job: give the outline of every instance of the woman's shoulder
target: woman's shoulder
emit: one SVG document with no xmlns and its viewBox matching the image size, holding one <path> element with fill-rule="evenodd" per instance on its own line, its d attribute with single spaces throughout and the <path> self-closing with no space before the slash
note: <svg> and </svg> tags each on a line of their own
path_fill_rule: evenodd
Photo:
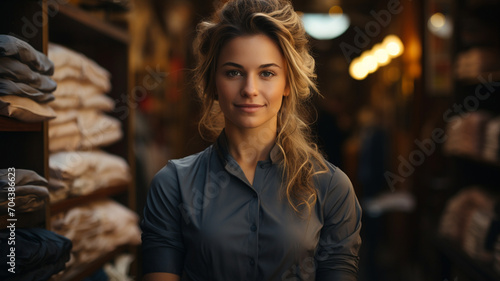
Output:
<svg viewBox="0 0 500 281">
<path fill-rule="evenodd" d="M 326 169 L 316 175 L 316 180 L 319 193 L 326 193 L 335 192 L 344 193 L 349 192 L 353 189 L 351 181 L 345 172 L 341 169 L 335 165 L 326 160 L 325 159 Z"/>
<path fill-rule="evenodd" d="M 180 175 L 186 175 L 200 170 L 201 166 L 207 165 L 210 160 L 212 154 L 213 146 L 211 145 L 202 151 L 188 156 L 176 159 L 172 159 L 168 160 L 167 164 L 155 175 L 155 178 L 172 177 Z"/>
</svg>

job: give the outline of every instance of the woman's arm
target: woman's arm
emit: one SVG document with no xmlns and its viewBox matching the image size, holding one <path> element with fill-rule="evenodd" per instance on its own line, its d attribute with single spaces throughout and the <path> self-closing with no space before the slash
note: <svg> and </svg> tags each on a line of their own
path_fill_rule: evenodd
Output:
<svg viewBox="0 0 500 281">
<path fill-rule="evenodd" d="M 148 273 L 150 274 L 146 274 L 143 278 L 143 281 L 180 281 L 180 276 L 175 274 L 169 273 Z"/>
<path fill-rule="evenodd" d="M 358 265 L 359 257 L 358 253 L 361 245 L 360 231 L 361 225 L 361 209 L 350 181 L 346 174 L 336 167 L 329 186 L 329 191 L 326 195 L 323 207 L 324 209 L 324 225 L 321 231 L 319 245 L 316 257 L 317 264 L 316 273 L 316 280 L 321 281 L 332 280 L 353 281 L 357 280 Z"/>
<path fill-rule="evenodd" d="M 142 235 L 142 257 L 144 280 L 153 280 L 163 281 L 180 280 L 179 276 L 182 274 L 184 257 L 185 253 L 181 227 L 182 221 L 182 216 L 178 207 L 182 205 L 181 197 L 178 185 L 177 172 L 173 163 L 169 163 L 168 165 L 159 171 L 152 181 L 148 195 L 141 223 Z M 178 278 L 173 278 L 176 274 Z"/>
</svg>

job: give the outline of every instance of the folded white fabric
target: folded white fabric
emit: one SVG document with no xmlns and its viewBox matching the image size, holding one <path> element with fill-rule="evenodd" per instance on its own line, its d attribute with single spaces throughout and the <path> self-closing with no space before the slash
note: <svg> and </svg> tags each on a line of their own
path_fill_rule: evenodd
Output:
<svg viewBox="0 0 500 281">
<path fill-rule="evenodd" d="M 109 91 L 111 87 L 110 80 L 110 73 L 95 62 L 82 54 L 59 45 L 52 43 L 49 44 L 48 57 L 54 63 L 55 69 L 53 79 L 57 81 L 68 79 L 86 80 L 97 86 L 101 90 L 105 92 Z"/>
</svg>

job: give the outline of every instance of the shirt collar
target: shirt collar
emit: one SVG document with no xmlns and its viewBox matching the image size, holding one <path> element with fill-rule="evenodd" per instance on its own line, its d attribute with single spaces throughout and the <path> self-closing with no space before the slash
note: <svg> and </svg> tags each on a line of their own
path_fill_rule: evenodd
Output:
<svg viewBox="0 0 500 281">
<path fill-rule="evenodd" d="M 227 135 L 226 137 L 225 130 L 223 129 L 216 141 L 214 145 L 217 152 L 222 162 L 225 164 L 232 158 L 229 153 Z M 271 149 L 269 157 L 272 163 L 273 164 L 277 164 L 282 160 L 283 156 L 282 152 L 280 148 L 277 144 L 274 144 L 273 148 Z"/>
</svg>

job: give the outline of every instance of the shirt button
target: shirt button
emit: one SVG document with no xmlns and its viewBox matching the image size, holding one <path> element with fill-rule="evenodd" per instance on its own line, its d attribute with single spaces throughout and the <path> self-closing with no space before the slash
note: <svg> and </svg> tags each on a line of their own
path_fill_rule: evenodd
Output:
<svg viewBox="0 0 500 281">
<path fill-rule="evenodd" d="M 251 229 L 252 232 L 254 232 L 258 229 L 257 228 L 255 224 L 253 224 L 250 229 Z"/>
<path fill-rule="evenodd" d="M 255 263 L 254 259 L 250 259 L 250 265 L 252 265 L 252 267 Z"/>
</svg>

